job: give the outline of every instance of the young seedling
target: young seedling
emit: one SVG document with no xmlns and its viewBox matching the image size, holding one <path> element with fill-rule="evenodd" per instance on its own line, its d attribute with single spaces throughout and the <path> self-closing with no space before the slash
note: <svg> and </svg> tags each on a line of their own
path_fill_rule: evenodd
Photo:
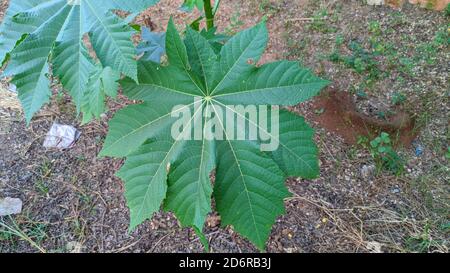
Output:
<svg viewBox="0 0 450 273">
<path fill-rule="evenodd" d="M 392 147 L 392 143 L 389 134 L 382 132 L 380 135 L 370 142 L 370 152 L 372 156 L 376 161 L 377 169 L 380 170 L 384 168 L 390 171 L 396 175 L 400 175 L 404 169 L 404 165 L 403 160 Z"/>
</svg>

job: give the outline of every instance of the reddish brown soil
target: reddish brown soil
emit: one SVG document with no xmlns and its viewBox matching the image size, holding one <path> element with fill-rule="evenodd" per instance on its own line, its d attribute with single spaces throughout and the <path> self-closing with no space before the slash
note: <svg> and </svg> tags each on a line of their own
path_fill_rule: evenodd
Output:
<svg viewBox="0 0 450 273">
<path fill-rule="evenodd" d="M 431 8 L 437 10 L 444 10 L 449 3 L 450 5 L 450 0 L 409 0 L 408 2 L 412 4 L 418 4 L 423 7 L 426 8 Z M 405 0 L 386 0 L 386 4 L 395 8 L 399 8 L 403 6 L 405 2 Z"/>
<path fill-rule="evenodd" d="M 347 144 L 356 144 L 360 136 L 365 136 L 371 139 L 383 132 L 389 133 L 396 140 L 396 144 L 406 147 L 410 145 L 417 135 L 417 130 L 415 130 L 415 120 L 407 113 L 400 111 L 386 121 L 382 121 L 373 117 L 368 116 L 359 112 L 358 111 L 351 95 L 347 92 L 341 92 L 334 90 L 326 90 L 313 101 L 313 109 L 317 112 L 322 112 L 321 114 L 315 115 L 311 118 L 315 121 L 322 127 L 341 136 Z"/>
</svg>

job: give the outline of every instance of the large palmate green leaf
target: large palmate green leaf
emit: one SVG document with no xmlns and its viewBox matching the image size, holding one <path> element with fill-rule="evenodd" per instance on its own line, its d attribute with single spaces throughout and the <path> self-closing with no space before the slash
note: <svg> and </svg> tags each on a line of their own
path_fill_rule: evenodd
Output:
<svg viewBox="0 0 450 273">
<path fill-rule="evenodd" d="M 13 77 L 12 81 L 17 87 L 24 110 L 26 119 L 29 122 L 34 114 L 48 101 L 51 94 L 49 76 L 51 72 L 59 78 L 63 86 L 72 96 L 77 107 L 78 111 L 87 109 L 87 116 L 99 109 L 90 109 L 86 107 L 84 95 L 93 93 L 88 91 L 89 87 L 89 77 L 105 67 L 109 67 L 118 73 L 122 73 L 132 79 L 137 80 L 137 63 L 135 59 L 135 49 L 131 39 L 134 30 L 123 20 L 114 14 L 111 10 L 123 10 L 131 12 L 138 12 L 158 2 L 157 0 L 128 1 L 122 0 L 12 0 L 0 29 L 0 59 L 4 61 L 6 56 L 10 55 L 10 60 L 4 75 Z M 85 34 L 89 34 L 92 46 L 100 62 L 101 66 L 96 65 L 96 61 L 90 55 L 84 43 Z M 94 105 L 102 103 L 102 96 L 96 96 L 99 100 Z M 49 60 L 53 70 L 49 72 Z M 115 86 L 111 81 L 107 86 Z M 115 81 L 113 76 L 108 80 Z"/>
<path fill-rule="evenodd" d="M 227 42 L 217 55 L 209 42 L 198 32 L 188 28 L 184 42 L 171 19 L 168 27 L 166 41 L 169 64 L 163 67 L 152 62 L 140 61 L 138 65 L 138 84 L 129 77 L 121 81 L 124 94 L 131 99 L 143 101 L 142 104 L 128 106 L 117 113 L 110 123 L 110 131 L 105 141 L 101 156 L 128 157 L 118 174 L 125 182 L 127 202 L 131 212 L 131 230 L 150 217 L 163 206 L 166 210 L 174 212 L 183 226 L 192 226 L 205 242 L 202 231 L 207 214 L 211 211 L 211 198 L 213 197 L 223 225 L 230 225 L 237 231 L 252 241 L 258 248 L 263 249 L 276 217 L 284 212 L 284 198 L 290 195 L 283 181 L 289 176 L 313 178 L 319 174 L 317 148 L 313 140 L 314 132 L 302 118 L 285 110 L 278 110 L 278 106 L 295 105 L 316 95 L 328 82 L 317 77 L 297 63 L 284 61 L 264 65 L 260 67 L 255 66 L 265 49 L 268 38 L 267 27 L 263 23 L 238 34 Z M 271 116 L 279 112 L 279 118 L 266 126 L 239 110 L 247 106 L 256 107 L 269 106 L 267 112 Z M 251 135 L 249 127 L 239 123 L 231 129 L 226 125 L 236 117 L 256 127 L 262 137 L 257 139 L 237 138 L 237 134 Z M 274 150 L 266 151 L 262 148 L 268 137 L 278 145 Z M 210 173 L 216 169 L 214 187 L 210 180 Z M 231 117 L 223 113 L 231 113 Z M 279 127 L 279 133 L 274 130 Z"/>
</svg>

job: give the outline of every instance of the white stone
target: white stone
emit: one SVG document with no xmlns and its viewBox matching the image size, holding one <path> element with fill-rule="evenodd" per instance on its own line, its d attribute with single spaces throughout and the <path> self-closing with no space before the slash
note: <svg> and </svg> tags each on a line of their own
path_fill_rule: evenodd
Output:
<svg viewBox="0 0 450 273">
<path fill-rule="evenodd" d="M 384 0 L 367 0 L 367 4 L 370 5 L 382 5 L 384 4 Z"/>
<path fill-rule="evenodd" d="M 6 216 L 14 214 L 18 214 L 21 213 L 22 209 L 22 202 L 20 199 L 16 198 L 13 198 L 7 197 L 3 199 L 0 199 L 0 216 Z"/>
</svg>

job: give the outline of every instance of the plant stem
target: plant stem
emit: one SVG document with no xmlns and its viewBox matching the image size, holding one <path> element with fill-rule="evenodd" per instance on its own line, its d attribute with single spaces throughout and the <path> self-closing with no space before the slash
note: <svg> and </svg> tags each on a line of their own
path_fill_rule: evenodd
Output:
<svg viewBox="0 0 450 273">
<path fill-rule="evenodd" d="M 204 4 L 204 8 L 206 19 L 207 30 L 209 30 L 214 27 L 214 16 L 210 0 L 203 0 Z"/>
</svg>

